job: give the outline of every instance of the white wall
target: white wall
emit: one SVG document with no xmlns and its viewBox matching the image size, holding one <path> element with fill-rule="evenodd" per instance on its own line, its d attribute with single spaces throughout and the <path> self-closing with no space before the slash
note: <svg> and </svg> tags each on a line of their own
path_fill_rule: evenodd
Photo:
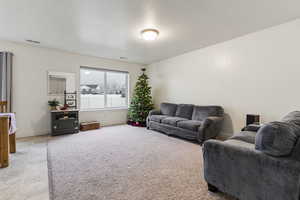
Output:
<svg viewBox="0 0 300 200">
<path fill-rule="evenodd" d="M 17 137 L 21 137 L 46 134 L 50 132 L 50 115 L 47 103 L 48 99 L 47 92 L 47 71 L 56 71 L 61 72 L 76 73 L 76 84 L 79 89 L 79 70 L 80 66 L 86 66 L 128 71 L 130 75 L 130 79 L 131 93 L 140 72 L 141 66 L 136 64 L 131 64 L 123 62 L 75 54 L 57 50 L 37 47 L 4 41 L 0 41 L 0 51 L 9 51 L 14 53 L 13 64 L 13 109 L 17 114 L 17 124 L 18 128 Z M 124 123 L 126 122 L 127 110 L 81 112 L 80 121 L 91 120 L 99 120 L 102 125 L 108 125 Z"/>
<path fill-rule="evenodd" d="M 260 114 L 263 122 L 268 121 L 277 120 L 283 115 L 290 111 L 300 109 L 300 20 L 296 20 L 291 22 L 267 29 L 232 40 L 165 60 L 148 66 L 151 84 L 153 88 L 153 93 L 156 106 L 163 101 L 178 103 L 192 103 L 200 105 L 214 104 L 223 106 L 228 114 L 223 131 L 226 135 L 233 132 L 231 123 L 235 132 L 244 126 L 246 113 Z"/>
</svg>

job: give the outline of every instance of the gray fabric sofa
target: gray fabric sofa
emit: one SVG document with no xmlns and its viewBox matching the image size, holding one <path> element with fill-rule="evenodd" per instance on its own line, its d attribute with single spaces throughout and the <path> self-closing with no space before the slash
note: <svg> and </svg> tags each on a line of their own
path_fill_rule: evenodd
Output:
<svg viewBox="0 0 300 200">
<path fill-rule="evenodd" d="M 147 128 L 159 131 L 164 133 L 168 135 L 174 135 L 188 139 L 193 140 L 197 140 L 201 145 L 206 139 L 214 138 L 218 135 L 221 130 L 222 126 L 224 112 L 222 107 L 218 106 L 198 106 L 190 104 L 182 104 L 162 103 L 160 106 L 160 110 L 151 110 L 147 119 Z"/>
<path fill-rule="evenodd" d="M 214 192 L 219 190 L 229 194 L 241 200 L 300 200 L 300 111 L 296 111 L 290 113 L 281 120 L 277 122 L 272 122 L 265 124 L 256 130 L 251 127 L 237 134 L 225 141 L 209 140 L 204 143 L 203 147 L 204 169 L 204 177 L 208 184 L 208 189 Z"/>
</svg>

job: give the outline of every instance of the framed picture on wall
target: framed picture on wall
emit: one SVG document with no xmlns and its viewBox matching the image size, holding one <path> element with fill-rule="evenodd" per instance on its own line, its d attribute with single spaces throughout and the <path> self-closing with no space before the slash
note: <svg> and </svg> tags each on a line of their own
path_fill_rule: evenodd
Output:
<svg viewBox="0 0 300 200">
<path fill-rule="evenodd" d="M 66 97 L 67 100 L 75 100 L 76 97 L 75 94 L 67 94 Z"/>
<path fill-rule="evenodd" d="M 69 108 L 76 109 L 77 107 L 77 93 L 76 91 L 72 93 L 66 92 L 66 91 L 64 92 L 65 96 L 65 104 L 68 105 Z"/>
</svg>

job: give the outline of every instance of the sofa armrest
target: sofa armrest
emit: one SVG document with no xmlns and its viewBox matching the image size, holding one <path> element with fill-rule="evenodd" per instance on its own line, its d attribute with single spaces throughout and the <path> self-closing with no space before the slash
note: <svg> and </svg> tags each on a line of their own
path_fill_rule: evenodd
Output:
<svg viewBox="0 0 300 200">
<path fill-rule="evenodd" d="M 148 130 L 149 128 L 149 126 L 150 116 L 155 115 L 160 115 L 161 113 L 161 111 L 159 110 L 154 110 L 156 109 L 152 110 L 151 110 L 148 115 L 146 119 L 146 126 Z"/>
<path fill-rule="evenodd" d="M 161 113 L 161 111 L 159 110 L 152 110 L 149 112 L 149 116 L 154 115 L 160 115 Z"/>
<path fill-rule="evenodd" d="M 222 191 L 235 196 L 240 199 L 257 199 L 257 197 L 270 197 L 267 199 L 289 199 L 298 200 L 300 184 L 300 162 L 294 160 L 289 157 L 273 157 L 254 149 L 254 145 L 242 141 L 232 140 L 224 142 L 216 140 L 208 140 L 203 144 L 204 174 L 205 180 Z"/>
<path fill-rule="evenodd" d="M 211 116 L 209 117 L 208 117 L 204 120 L 202 125 L 199 127 L 198 134 L 198 140 L 200 143 L 203 142 L 208 139 L 215 138 L 220 132 L 222 128 L 223 122 L 224 117 Z"/>
</svg>

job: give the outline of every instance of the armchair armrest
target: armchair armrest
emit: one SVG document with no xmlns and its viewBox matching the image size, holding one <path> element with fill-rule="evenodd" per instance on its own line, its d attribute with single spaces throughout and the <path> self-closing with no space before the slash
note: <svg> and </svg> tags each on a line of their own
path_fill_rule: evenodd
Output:
<svg viewBox="0 0 300 200">
<path fill-rule="evenodd" d="M 225 142 L 214 140 L 207 140 L 203 146 L 204 170 L 204 176 L 206 181 L 220 189 L 222 191 L 233 195 L 240 199 L 257 199 L 257 197 L 265 197 L 266 195 L 272 199 L 291 199 L 295 200 L 299 198 L 300 178 L 300 162 L 293 160 L 288 157 L 273 157 L 254 149 L 255 145 L 240 141 L 230 140 Z M 236 187 L 225 187 L 230 185 Z"/>
<path fill-rule="evenodd" d="M 203 150 L 204 158 L 205 160 L 209 155 L 207 154 L 212 154 L 216 153 L 216 156 L 221 156 L 223 159 L 225 156 L 232 156 L 232 155 L 236 156 L 234 160 L 240 164 L 254 164 L 250 162 L 249 157 L 252 161 L 257 160 L 257 166 L 261 165 L 260 166 L 264 168 L 270 167 L 274 170 L 281 170 L 285 171 L 287 168 L 292 171 L 297 172 L 298 177 L 300 178 L 300 162 L 296 161 L 289 156 L 283 157 L 276 157 L 268 155 L 258 150 L 256 150 L 253 144 L 249 144 L 243 141 L 233 142 L 221 141 L 212 139 L 205 142 L 203 146 Z M 243 159 L 249 161 L 249 162 L 242 163 Z M 246 166 L 239 168 L 245 170 Z M 222 157 L 221 154 L 225 154 Z"/>
<path fill-rule="evenodd" d="M 154 115 L 160 115 L 161 113 L 161 111 L 159 110 L 152 110 L 149 112 L 149 116 Z"/>
<path fill-rule="evenodd" d="M 200 143 L 200 144 L 206 140 L 211 138 L 215 138 L 220 132 L 222 128 L 224 118 L 223 117 L 211 116 L 205 119 L 203 123 L 199 128 L 198 133 L 198 140 Z"/>
</svg>

